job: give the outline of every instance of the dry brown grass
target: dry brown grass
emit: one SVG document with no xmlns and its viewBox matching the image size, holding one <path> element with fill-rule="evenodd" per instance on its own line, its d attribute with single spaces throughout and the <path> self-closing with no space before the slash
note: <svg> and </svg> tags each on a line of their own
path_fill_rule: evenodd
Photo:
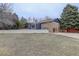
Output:
<svg viewBox="0 0 79 59">
<path fill-rule="evenodd" d="M 38 56 L 36 55 L 41 56 L 45 56 L 43 55 L 48 56 L 54 56 L 55 55 L 56 56 L 61 55 L 61 56 L 66 55 L 70 56 L 68 55 L 79 55 L 79 39 L 75 39 L 59 35 L 49 34 L 30 34 L 22 33 L 14 34 L 16 33 L 12 34 L 11 33 L 9 34 L 5 33 L 7 34 L 0 34 L 0 55 L 17 55 L 15 56 L 20 55 L 22 56 L 23 55 L 29 56 L 27 55 L 32 56 Z"/>
</svg>

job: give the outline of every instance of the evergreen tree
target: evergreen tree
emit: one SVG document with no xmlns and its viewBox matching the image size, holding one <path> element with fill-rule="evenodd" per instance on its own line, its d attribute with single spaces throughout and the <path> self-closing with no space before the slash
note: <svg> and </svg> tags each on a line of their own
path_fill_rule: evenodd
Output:
<svg viewBox="0 0 79 59">
<path fill-rule="evenodd" d="M 62 15 L 61 13 L 60 25 L 62 29 L 71 29 L 69 28 L 79 29 L 79 15 L 78 8 L 75 6 L 68 4 L 64 9 Z"/>
<path fill-rule="evenodd" d="M 22 28 L 26 28 L 27 26 L 27 19 L 23 17 L 22 17 L 20 21 L 20 27 Z"/>
</svg>

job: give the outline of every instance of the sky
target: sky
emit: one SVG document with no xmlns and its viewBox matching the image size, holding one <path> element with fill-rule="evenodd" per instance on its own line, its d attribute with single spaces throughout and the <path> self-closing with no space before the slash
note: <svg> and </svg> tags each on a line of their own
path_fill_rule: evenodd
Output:
<svg viewBox="0 0 79 59">
<path fill-rule="evenodd" d="M 13 4 L 13 9 L 15 13 L 16 11 L 16 13 L 19 17 L 23 17 L 22 16 L 26 18 L 29 17 L 43 18 L 46 16 L 48 16 L 52 18 L 60 18 L 60 16 L 64 8 L 67 4 L 68 3 L 17 3 Z M 78 2 L 77 4 L 71 4 L 76 6 L 79 7 L 79 6 Z"/>
</svg>

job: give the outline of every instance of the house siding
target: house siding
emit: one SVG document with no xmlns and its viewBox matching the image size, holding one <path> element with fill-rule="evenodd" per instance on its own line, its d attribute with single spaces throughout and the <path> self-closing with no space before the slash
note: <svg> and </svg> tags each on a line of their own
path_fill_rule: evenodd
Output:
<svg viewBox="0 0 79 59">
<path fill-rule="evenodd" d="M 41 28 L 44 29 L 48 29 L 50 33 L 51 32 L 59 32 L 59 26 L 60 28 L 59 23 L 55 22 L 47 22 L 45 23 L 41 23 Z"/>
</svg>

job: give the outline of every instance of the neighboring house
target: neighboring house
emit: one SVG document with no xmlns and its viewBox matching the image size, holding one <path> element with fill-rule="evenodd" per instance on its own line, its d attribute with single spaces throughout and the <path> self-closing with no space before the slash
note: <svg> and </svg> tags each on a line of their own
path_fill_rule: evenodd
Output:
<svg viewBox="0 0 79 59">
<path fill-rule="evenodd" d="M 48 32 L 59 32 L 60 30 L 59 31 L 60 27 L 58 20 L 52 20 L 48 19 L 50 20 L 42 20 L 38 22 L 34 20 L 29 21 L 28 24 L 28 29 L 46 29 L 50 31 Z"/>
<path fill-rule="evenodd" d="M 41 24 L 41 29 L 48 29 L 50 33 L 51 32 L 59 32 L 60 30 L 59 31 L 60 26 L 59 23 L 52 20 L 44 20 L 40 22 Z"/>
<path fill-rule="evenodd" d="M 41 29 L 41 24 L 39 23 L 28 23 L 28 29 Z"/>
<path fill-rule="evenodd" d="M 28 29 L 41 29 L 41 25 L 36 19 L 32 19 L 28 21 L 27 20 L 28 25 Z"/>
</svg>

